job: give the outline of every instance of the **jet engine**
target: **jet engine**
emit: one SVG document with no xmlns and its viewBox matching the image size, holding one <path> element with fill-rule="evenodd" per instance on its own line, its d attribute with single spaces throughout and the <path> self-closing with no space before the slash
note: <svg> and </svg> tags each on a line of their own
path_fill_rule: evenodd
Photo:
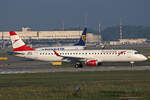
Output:
<svg viewBox="0 0 150 100">
<path fill-rule="evenodd" d="M 101 65 L 101 62 L 99 62 L 96 60 L 87 60 L 86 64 L 89 66 L 94 66 Z"/>
</svg>

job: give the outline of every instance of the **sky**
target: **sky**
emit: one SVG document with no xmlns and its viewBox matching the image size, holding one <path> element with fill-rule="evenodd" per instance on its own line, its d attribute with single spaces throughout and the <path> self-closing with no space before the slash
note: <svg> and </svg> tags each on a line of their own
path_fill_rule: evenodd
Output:
<svg viewBox="0 0 150 100">
<path fill-rule="evenodd" d="M 34 28 L 62 28 L 62 24 L 63 22 L 65 27 L 84 27 L 86 22 L 88 27 L 96 29 L 98 28 L 98 23 L 102 23 L 102 27 L 108 27 L 114 25 L 119 25 L 120 23 L 120 17 L 122 17 L 122 23 L 125 25 L 141 25 L 150 26 L 150 20 L 149 22 L 150 16 L 150 8 L 149 3 L 150 5 L 150 0 L 0 0 L 0 30 L 7 30 L 18 29 L 22 27 L 26 27 L 28 26 Z"/>
</svg>

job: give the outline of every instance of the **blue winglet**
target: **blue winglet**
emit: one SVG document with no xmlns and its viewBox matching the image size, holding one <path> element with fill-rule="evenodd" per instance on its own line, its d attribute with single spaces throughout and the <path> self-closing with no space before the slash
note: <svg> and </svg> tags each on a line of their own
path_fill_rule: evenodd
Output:
<svg viewBox="0 0 150 100">
<path fill-rule="evenodd" d="M 86 38 L 86 36 L 87 28 L 84 28 L 84 30 L 80 38 L 79 42 L 74 45 L 76 46 L 85 46 Z"/>
</svg>

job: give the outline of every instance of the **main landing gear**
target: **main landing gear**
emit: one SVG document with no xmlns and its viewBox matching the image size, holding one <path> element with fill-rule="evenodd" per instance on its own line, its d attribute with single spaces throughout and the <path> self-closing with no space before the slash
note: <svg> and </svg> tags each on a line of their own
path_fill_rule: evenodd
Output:
<svg viewBox="0 0 150 100">
<path fill-rule="evenodd" d="M 82 68 L 83 66 L 82 62 L 76 62 L 75 66 L 73 67 L 78 68 Z"/>
</svg>

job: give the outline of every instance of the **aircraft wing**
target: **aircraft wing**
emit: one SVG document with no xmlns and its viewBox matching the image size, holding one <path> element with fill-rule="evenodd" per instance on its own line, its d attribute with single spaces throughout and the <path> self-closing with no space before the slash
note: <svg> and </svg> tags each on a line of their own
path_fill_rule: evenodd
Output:
<svg viewBox="0 0 150 100">
<path fill-rule="evenodd" d="M 8 55 L 18 55 L 16 54 L 24 55 L 24 53 L 14 52 L 7 52 Z"/>
<path fill-rule="evenodd" d="M 80 57 L 73 57 L 67 56 L 63 56 L 59 54 L 54 50 L 53 50 L 56 56 L 62 57 L 64 60 L 76 61 L 74 62 L 79 61 L 86 61 L 86 58 Z"/>
</svg>

